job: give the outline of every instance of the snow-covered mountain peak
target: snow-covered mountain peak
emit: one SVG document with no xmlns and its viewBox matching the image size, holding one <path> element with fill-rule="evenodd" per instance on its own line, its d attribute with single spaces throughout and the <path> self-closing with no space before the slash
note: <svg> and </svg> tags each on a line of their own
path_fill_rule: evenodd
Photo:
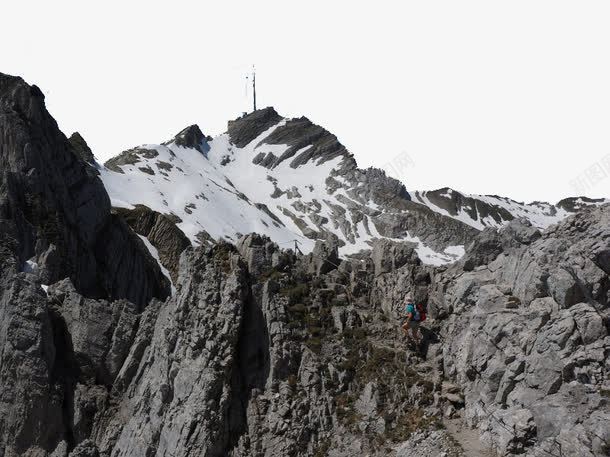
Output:
<svg viewBox="0 0 610 457">
<path fill-rule="evenodd" d="M 240 149 L 249 144 L 260 150 L 255 159 L 255 163 L 270 169 L 274 168 L 284 161 L 288 161 L 291 168 L 295 168 L 310 161 L 321 164 L 339 157 L 353 160 L 351 155 L 347 150 L 338 140 L 336 136 L 304 117 L 289 119 L 280 117 L 273 108 L 267 108 L 251 113 L 229 123 L 228 134 L 231 142 Z M 356 166 L 354 162 L 349 164 Z"/>
<path fill-rule="evenodd" d="M 228 132 L 211 139 L 206 137 L 194 126 L 184 129 L 174 140 L 161 144 L 142 145 L 124 152 L 106 163 L 100 173 L 114 206 L 126 208 L 144 205 L 158 212 L 178 218 L 179 226 L 194 243 L 222 239 L 236 241 L 241 235 L 252 232 L 264 233 L 280 244 L 292 244 L 295 239 L 300 241 L 302 251 L 311 251 L 316 240 L 333 239 L 339 244 L 342 255 L 370 248 L 374 238 L 387 238 L 413 242 L 423 260 L 433 263 L 443 263 L 456 259 L 473 232 L 468 226 L 435 213 L 424 206 L 411 202 L 405 186 L 376 169 L 359 170 L 353 157 L 334 135 L 305 118 L 283 118 L 272 108 L 264 108 L 229 122 Z"/>
<path fill-rule="evenodd" d="M 335 240 L 344 256 L 372 247 L 373 240 L 383 238 L 412 242 L 423 262 L 439 264 L 455 261 L 477 232 L 487 227 L 500 227 L 516 218 L 526 218 L 537 228 L 543 228 L 586 206 L 604 202 L 584 199 L 567 199 L 556 205 L 540 202 L 524 204 L 499 196 L 469 195 L 447 188 L 410 194 L 402 183 L 387 176 L 382 169 L 359 169 L 354 158 L 333 134 L 304 117 L 286 119 L 269 107 L 251 113 L 229 122 L 227 132 L 214 138 L 206 137 L 197 125 L 189 126 L 167 143 L 140 145 L 106 162 L 100 173 L 114 206 L 128 209 L 141 205 L 171 217 L 194 244 L 222 239 L 236 242 L 240 236 L 253 232 L 265 234 L 281 245 L 292 246 L 296 239 L 304 252 L 312 251 L 316 240 Z"/>
</svg>

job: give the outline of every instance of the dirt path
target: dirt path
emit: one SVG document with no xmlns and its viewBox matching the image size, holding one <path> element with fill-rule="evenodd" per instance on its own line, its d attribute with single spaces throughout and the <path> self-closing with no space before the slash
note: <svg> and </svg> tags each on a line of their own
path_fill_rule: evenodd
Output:
<svg viewBox="0 0 610 457">
<path fill-rule="evenodd" d="M 393 338 L 386 338 L 374 337 L 369 340 L 374 347 L 380 348 L 404 355 L 406 360 L 405 361 L 409 366 L 422 376 L 437 383 L 441 382 L 442 375 L 435 363 L 434 358 L 427 360 L 426 355 L 426 349 L 422 351 L 422 347 L 414 348 L 400 333 L 399 337 Z M 456 451 L 460 455 L 467 457 L 497 457 L 496 453 L 486 446 L 480 441 L 478 430 L 469 428 L 460 417 L 455 419 L 444 419 L 443 421 L 446 431 L 452 440 L 454 445 L 457 444 L 461 449 Z M 391 329 L 388 327 L 388 334 L 392 336 Z"/>
<path fill-rule="evenodd" d="M 492 450 L 484 445 L 479 439 L 479 435 L 478 431 L 470 428 L 463 423 L 462 419 L 445 419 L 444 424 L 447 430 L 459 445 L 463 448 L 465 456 L 470 457 L 495 457 L 496 455 Z"/>
</svg>

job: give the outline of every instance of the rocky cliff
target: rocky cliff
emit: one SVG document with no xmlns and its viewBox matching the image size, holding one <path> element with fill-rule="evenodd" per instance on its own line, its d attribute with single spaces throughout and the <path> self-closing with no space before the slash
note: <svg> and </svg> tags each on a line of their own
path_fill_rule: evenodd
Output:
<svg viewBox="0 0 610 457">
<path fill-rule="evenodd" d="M 84 295 L 102 298 L 126 298 L 142 307 L 153 297 L 164 298 L 168 295 L 168 285 L 157 266 L 123 222 L 111 213 L 110 201 L 96 170 L 83 159 L 83 145 L 76 141 L 70 142 L 59 130 L 56 123 L 45 109 L 43 93 L 35 86 L 29 86 L 19 78 L 0 74 L 0 211 L 2 246 L 6 260 L 3 264 L 3 274 L 13 274 L 19 271 L 37 270 L 44 284 L 50 284 L 66 277 L 70 278 L 78 291 Z"/>
<path fill-rule="evenodd" d="M 110 385 L 113 373 L 121 363 L 138 315 L 153 298 L 165 299 L 169 295 L 170 285 L 153 257 L 124 221 L 112 213 L 109 199 L 95 169 L 82 158 L 81 153 L 59 130 L 44 106 L 44 98 L 38 87 L 27 85 L 22 79 L 0 74 L 0 250 L 2 258 L 0 269 L 0 352 L 2 356 L 0 363 L 0 455 L 44 455 L 60 447 L 65 454 L 77 439 L 73 430 L 73 404 L 76 394 L 76 381 L 82 376 L 104 385 Z M 65 283 L 62 301 L 49 298 L 45 292 L 50 284 Z"/>
<path fill-rule="evenodd" d="M 231 243 L 201 236 L 196 243 L 180 229 L 192 220 L 144 206 L 111 209 L 108 197 L 82 137 L 66 139 L 46 111 L 41 93 L 18 78 L 1 76 L 0 83 L 2 181 L 0 311 L 0 457 L 195 456 L 468 456 L 517 455 L 606 456 L 610 451 L 610 335 L 610 205 L 591 206 L 542 231 L 523 219 L 469 233 L 462 259 L 439 266 L 422 263 L 421 241 L 371 238 L 368 248 L 348 257 L 340 253 L 346 242 L 334 237 L 314 241 L 308 253 L 298 253 L 262 234 L 243 234 Z M 267 140 L 290 146 L 264 169 L 298 168 L 325 158 L 352 160 L 327 134 L 299 118 Z M 210 139 L 193 127 L 177 135 L 178 148 L 137 149 L 135 165 L 163 154 L 186 162 L 214 155 Z M 353 182 L 351 195 L 381 201 L 384 189 L 395 189 L 394 205 L 415 205 L 394 181 L 381 185 L 374 170 L 364 171 L 346 165 L 343 182 Z M 410 344 L 400 332 L 400 302 L 407 293 L 429 307 L 421 345 Z M 265 110 L 228 128 L 236 147 L 250 143 L 279 121 L 273 111 Z M 388 230 L 417 225 L 423 238 L 427 224 L 442 224 L 451 219 L 424 208 L 421 218 L 393 219 Z M 128 153 L 111 165 L 124 172 L 135 159 Z M 430 231 L 430 243 L 441 240 L 439 227 Z M 149 164 L 154 173 L 170 172 L 157 162 Z M 304 136 L 313 146 L 306 150 L 295 138 Z M 221 186 L 234 197 L 237 190 L 225 181 Z"/>
</svg>

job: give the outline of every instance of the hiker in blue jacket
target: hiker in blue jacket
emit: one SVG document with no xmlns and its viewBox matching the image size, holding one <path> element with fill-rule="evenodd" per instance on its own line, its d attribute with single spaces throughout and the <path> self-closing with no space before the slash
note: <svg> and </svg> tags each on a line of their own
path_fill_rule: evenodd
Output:
<svg viewBox="0 0 610 457">
<path fill-rule="evenodd" d="M 409 337 L 409 329 L 411 329 L 411 339 L 418 344 L 421 340 L 421 334 L 419 330 L 420 322 L 425 319 L 425 315 L 420 306 L 415 305 L 411 297 L 407 296 L 403 303 L 405 307 L 406 318 L 402 325 L 402 329 L 406 337 Z"/>
</svg>

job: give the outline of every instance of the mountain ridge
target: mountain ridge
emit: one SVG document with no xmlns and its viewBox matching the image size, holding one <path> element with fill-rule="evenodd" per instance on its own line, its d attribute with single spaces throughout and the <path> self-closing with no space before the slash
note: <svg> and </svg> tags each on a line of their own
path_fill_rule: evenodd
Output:
<svg viewBox="0 0 610 457">
<path fill-rule="evenodd" d="M 206 142 L 208 150 L 203 154 L 192 148 L 185 148 L 173 140 L 133 148 L 106 162 L 100 173 L 115 206 L 128 208 L 140 204 L 162 213 L 172 213 L 182 221 L 178 224 L 195 244 L 200 238 L 237 240 L 239 236 L 251 232 L 265 233 L 280 243 L 292 242 L 295 238 L 300 241 L 305 252 L 309 252 L 317 239 L 334 239 L 345 253 L 370 248 L 371 239 L 378 237 L 403 238 L 419 244 L 425 257 L 435 261 L 451 261 L 458 257 L 450 251 L 454 245 L 465 244 L 472 229 L 448 218 L 445 222 L 447 230 L 427 234 L 425 227 L 439 225 L 431 222 L 444 218 L 413 202 L 403 184 L 377 169 L 359 169 L 353 157 L 334 135 L 303 117 L 296 119 L 281 118 L 272 108 L 266 108 L 229 122 L 229 131 Z M 214 212 L 222 220 L 217 222 L 205 220 L 206 209 L 219 204 L 215 199 L 222 202 L 223 211 Z M 188 188 L 180 198 L 167 198 L 172 181 Z M 233 215 L 226 214 L 236 208 Z"/>
<path fill-rule="evenodd" d="M 201 240 L 225 239 L 235 242 L 241 235 L 251 232 L 265 233 L 281 244 L 302 241 L 304 253 L 312 250 L 316 239 L 332 239 L 339 244 L 341 254 L 353 254 L 363 249 L 371 249 L 373 238 L 385 238 L 415 242 L 423 262 L 435 264 L 448 263 L 457 260 L 476 232 L 488 227 L 498 228 L 516 218 L 524 217 L 537 228 L 544 228 L 587 206 L 600 204 L 606 201 L 582 198 L 564 199 L 559 206 L 543 203 L 522 204 L 503 197 L 465 195 L 448 188 L 431 191 L 407 191 L 404 184 L 376 168 L 360 169 L 353 155 L 341 144 L 336 136 L 305 118 L 284 118 L 271 106 L 247 114 L 228 122 L 227 132 L 212 138 L 203 134 L 197 125 L 187 127 L 175 137 L 162 143 L 136 146 L 107 161 L 101 173 L 114 205 L 127 208 L 142 204 L 158 212 L 173 215 L 180 219 L 179 225 L 195 245 Z M 222 208 L 239 207 L 237 214 L 229 215 L 224 212 L 215 212 L 220 219 L 218 223 L 208 222 L 199 207 L 213 207 L 209 199 L 220 198 Z M 168 199 L 169 187 L 165 184 L 172 181 L 193 188 L 179 199 Z M 182 139 L 184 131 L 196 130 L 197 141 L 185 143 Z M 210 198 L 203 189 L 213 186 Z"/>
<path fill-rule="evenodd" d="M 436 211 L 449 216 L 481 230 L 487 227 L 493 227 L 498 228 L 512 220 L 521 217 L 526 219 L 539 229 L 543 229 L 562 220 L 571 214 L 590 206 L 598 206 L 610 202 L 610 199 L 601 198 L 575 197 L 564 198 L 555 204 L 541 201 L 535 201 L 528 203 L 519 202 L 509 198 L 495 195 L 468 195 L 447 187 L 431 191 L 416 191 L 414 195 L 416 200 Z"/>
</svg>

